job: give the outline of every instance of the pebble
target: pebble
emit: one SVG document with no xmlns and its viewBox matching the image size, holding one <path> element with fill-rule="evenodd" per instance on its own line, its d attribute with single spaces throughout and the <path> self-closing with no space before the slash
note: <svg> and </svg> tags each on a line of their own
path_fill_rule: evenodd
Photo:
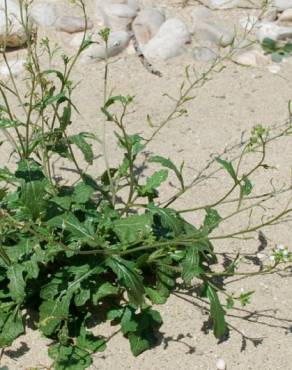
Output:
<svg viewBox="0 0 292 370">
<path fill-rule="evenodd" d="M 165 20 L 165 15 L 157 9 L 153 8 L 149 8 L 151 9 L 146 9 L 141 11 L 135 19 L 132 25 L 132 28 L 135 34 L 136 38 L 140 45 L 146 44 L 149 40 L 155 36 L 159 30 L 159 29 Z"/>
<path fill-rule="evenodd" d="M 292 9 L 288 9 L 284 10 L 280 15 L 279 13 L 279 21 L 291 22 L 292 20 Z"/>
<path fill-rule="evenodd" d="M 7 0 L 7 6 L 9 22 L 9 33 L 10 34 L 6 35 L 6 23 L 5 4 L 5 0 L 0 0 L 0 45 L 5 45 L 8 47 L 19 47 L 25 44 L 27 40 L 27 35 L 23 26 L 22 25 L 20 20 L 21 18 L 19 5 L 10 0 Z"/>
<path fill-rule="evenodd" d="M 217 364 L 216 362 L 216 366 L 217 370 L 226 370 L 226 364 L 224 360 L 222 359 L 218 359 Z"/>
<path fill-rule="evenodd" d="M 194 59 L 200 62 L 206 62 L 215 61 L 218 57 L 218 56 L 215 51 L 207 47 L 195 47 L 194 49 L 193 47 L 192 54 Z"/>
<path fill-rule="evenodd" d="M 183 22 L 176 18 L 170 18 L 162 24 L 157 34 L 143 47 L 143 51 L 146 57 L 148 58 L 165 60 L 179 55 L 183 52 L 185 48 L 185 44 L 191 40 L 189 31 Z"/>
<path fill-rule="evenodd" d="M 98 17 L 102 19 L 104 26 L 116 31 L 117 30 L 126 30 L 128 26 L 133 20 L 137 14 L 137 11 L 132 7 L 127 4 L 113 3 L 106 3 L 103 1 L 101 2 L 97 2 L 97 13 Z"/>
<path fill-rule="evenodd" d="M 108 43 L 108 47 L 107 52 L 105 46 L 101 40 L 99 45 L 94 44 L 87 48 L 83 53 L 81 59 L 81 63 L 86 63 L 93 62 L 97 60 L 102 60 L 107 58 L 105 57 L 112 57 L 117 55 L 123 51 L 128 45 L 130 38 L 130 34 L 125 31 L 114 31 L 110 33 Z"/>
<path fill-rule="evenodd" d="M 278 65 L 271 65 L 267 67 L 270 73 L 277 74 L 281 71 L 281 67 Z"/>
<path fill-rule="evenodd" d="M 275 7 L 279 10 L 284 10 L 292 8 L 292 0 L 275 0 L 274 3 Z"/>
<path fill-rule="evenodd" d="M 209 6 L 213 9 L 231 9 L 240 7 L 245 8 L 253 8 L 252 3 L 247 0 L 211 0 Z"/>
<path fill-rule="evenodd" d="M 255 54 L 251 51 L 246 51 L 248 52 L 241 53 L 234 57 L 234 61 L 237 63 L 245 66 L 256 67 L 258 63 L 257 62 L 257 58 Z"/>
<path fill-rule="evenodd" d="M 210 42 L 215 44 L 219 46 L 225 47 L 229 45 L 233 42 L 235 35 L 235 31 L 230 31 L 221 25 L 220 19 L 214 15 L 212 11 L 204 7 L 200 6 L 195 9 L 191 14 L 193 22 L 192 33 L 194 33 L 196 37 L 200 43 L 205 42 Z"/>
<path fill-rule="evenodd" d="M 84 17 L 72 16 L 63 16 L 59 18 L 58 18 L 55 24 L 55 26 L 56 30 L 65 32 L 70 33 L 75 33 L 85 31 L 86 26 Z M 92 29 L 93 27 L 93 23 L 88 18 L 87 23 L 87 29 Z"/>
<path fill-rule="evenodd" d="M 17 77 L 24 72 L 26 60 L 22 59 L 20 60 L 13 60 L 9 61 L 9 64 L 11 72 L 14 77 Z M 0 75 L 1 75 L 5 78 L 9 77 L 10 75 L 9 69 L 8 68 L 6 64 L 2 64 L 0 67 Z"/>
<path fill-rule="evenodd" d="M 42 3 L 38 3 L 32 6 L 32 7 L 29 13 L 29 17 L 31 20 L 33 22 L 40 26 L 46 27 L 50 27 L 54 25 L 56 21 L 58 16 L 57 13 L 55 6 L 49 3 L 44 2 Z"/>
<path fill-rule="evenodd" d="M 265 38 L 269 38 L 276 41 L 278 40 L 292 37 L 292 27 L 288 27 L 280 26 L 274 23 L 270 22 L 263 22 L 258 28 L 257 37 L 260 42 L 262 42 Z"/>
</svg>

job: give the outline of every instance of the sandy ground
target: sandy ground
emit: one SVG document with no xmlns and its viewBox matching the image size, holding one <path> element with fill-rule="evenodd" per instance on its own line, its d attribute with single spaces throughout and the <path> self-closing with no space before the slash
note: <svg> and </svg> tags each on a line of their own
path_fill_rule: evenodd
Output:
<svg viewBox="0 0 292 370">
<path fill-rule="evenodd" d="M 105 352 L 96 355 L 91 369 L 121 369 L 146 370 L 171 369 L 215 370 L 217 358 L 224 358 L 229 370 L 292 370 L 292 297 L 291 290 L 292 276 L 258 277 L 232 285 L 231 290 L 237 291 L 241 288 L 256 291 L 251 304 L 246 309 L 251 312 L 231 311 L 227 321 L 239 331 L 231 330 L 229 339 L 219 345 L 211 333 L 205 333 L 202 329 L 203 323 L 208 318 L 204 310 L 197 306 L 198 302 L 189 295 L 179 293 L 171 297 L 165 306 L 159 307 L 164 321 L 160 343 L 154 349 L 134 358 L 130 352 L 129 344 L 120 333 L 113 335 Z M 191 180 L 198 170 L 204 166 L 212 153 L 220 153 L 226 146 L 239 142 L 242 132 L 248 132 L 255 125 L 260 123 L 268 127 L 283 123 L 288 117 L 288 102 L 292 97 L 292 59 L 281 65 L 281 73 L 271 75 L 266 66 L 247 68 L 228 62 L 225 69 L 202 88 L 196 91 L 196 99 L 187 104 L 188 115 L 170 123 L 149 147 L 149 151 L 172 158 L 178 163 L 185 160 L 187 180 Z M 157 123 L 167 115 L 173 103 L 162 94 L 176 95 L 184 76 L 185 65 L 195 66 L 199 70 L 206 66 L 194 64 L 190 50 L 185 55 L 166 62 L 156 64 L 163 74 L 162 78 L 153 77 L 143 68 L 135 55 L 124 53 L 110 68 L 110 85 L 115 93 L 135 95 L 135 104 L 127 118 L 130 131 L 149 136 L 151 129 L 147 126 L 146 115 L 150 114 Z M 101 134 L 103 123 L 99 109 L 102 99 L 103 68 L 100 63 L 77 67 L 74 77 L 81 82 L 74 94 L 80 113 L 72 127 L 73 131 L 91 131 Z M 11 349 L 6 350 L 0 365 L 1 370 L 13 370 L 50 366 L 51 362 L 46 353 L 48 341 L 44 339 L 35 331 L 28 329 L 27 334 L 19 338 Z M 208 188 L 205 183 L 187 194 L 176 205 L 179 209 L 212 201 L 218 197 L 229 183 L 228 178 L 221 172 Z M 280 183 L 287 181 L 292 158 L 291 139 L 285 139 L 270 146 L 268 158 L 269 163 L 280 166 L 271 176 Z M 291 224 L 284 224 L 265 231 L 271 249 L 276 242 L 292 246 Z M 219 252 L 241 248 L 243 252 L 257 249 L 258 243 L 256 239 L 245 243 L 237 242 L 215 244 Z M 107 128 L 108 153 L 111 163 L 117 161 L 118 157 L 111 126 Z M 169 14 L 179 13 L 187 22 L 191 6 L 181 10 L 178 6 L 178 1 L 165 1 Z M 267 177 L 263 171 L 254 178 L 258 192 L 267 188 Z M 243 16 L 248 11 L 241 9 L 221 13 L 223 17 Z M 90 171 L 94 174 L 100 174 L 104 165 L 102 159 L 98 159 L 96 164 Z M 112 335 L 116 329 L 104 325 L 101 329 L 101 334 Z M 1 152 L 1 163 L 6 163 L 9 157 L 5 145 Z M 245 224 L 245 219 L 238 219 L 230 226 L 238 228 Z M 164 199 L 172 194 L 173 189 L 169 187 L 161 192 Z M 263 339 L 256 347 L 248 338 Z M 189 219 L 197 222 L 196 215 L 188 215 Z M 96 155 L 100 154 L 100 148 L 96 147 Z M 58 163 L 59 168 L 67 164 Z"/>
</svg>

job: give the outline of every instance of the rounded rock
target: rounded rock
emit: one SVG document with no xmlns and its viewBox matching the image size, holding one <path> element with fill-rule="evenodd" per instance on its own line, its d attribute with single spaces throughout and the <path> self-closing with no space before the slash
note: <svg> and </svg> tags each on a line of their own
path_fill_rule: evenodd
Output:
<svg viewBox="0 0 292 370">
<path fill-rule="evenodd" d="M 200 62 L 206 62 L 215 61 L 218 57 L 218 56 L 215 51 L 207 47 L 196 47 L 192 50 L 192 54 L 194 58 L 194 59 Z"/>
<path fill-rule="evenodd" d="M 29 17 L 33 23 L 35 23 L 40 26 L 45 27 L 50 27 L 54 25 L 58 17 L 56 9 L 52 4 L 48 3 L 39 3 L 34 5 L 31 9 L 29 13 Z"/>
<path fill-rule="evenodd" d="M 149 40 L 155 36 L 164 22 L 166 17 L 159 10 L 152 8 L 146 9 L 140 12 L 133 22 L 132 27 L 136 37 L 137 41 L 141 44 L 146 44 Z"/>
<path fill-rule="evenodd" d="M 5 78 L 10 77 L 10 73 L 12 73 L 13 77 L 17 77 L 25 71 L 25 66 L 26 60 L 23 59 L 19 60 L 13 60 L 9 61 L 9 69 L 6 64 L 2 64 L 0 67 L 0 75 L 1 75 Z M 10 72 L 9 70 L 10 67 Z"/>
<path fill-rule="evenodd" d="M 84 31 L 93 28 L 93 23 L 89 20 L 87 20 L 87 26 L 84 17 L 72 16 L 63 16 L 59 18 L 58 18 L 55 24 L 56 31 L 60 31 L 70 33 L 75 33 Z"/>
<path fill-rule="evenodd" d="M 222 359 L 218 359 L 217 364 L 216 362 L 216 366 L 217 370 L 226 370 L 226 364 L 224 360 Z"/>
</svg>

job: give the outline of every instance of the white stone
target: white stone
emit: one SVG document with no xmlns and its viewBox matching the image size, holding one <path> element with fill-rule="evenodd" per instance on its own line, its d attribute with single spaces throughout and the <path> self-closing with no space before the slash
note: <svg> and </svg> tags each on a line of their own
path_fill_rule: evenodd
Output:
<svg viewBox="0 0 292 370">
<path fill-rule="evenodd" d="M 292 27 L 288 27 L 280 26 L 274 23 L 270 22 L 263 22 L 258 28 L 257 37 L 260 42 L 262 42 L 265 38 L 269 38 L 275 41 L 292 37 Z"/>
<path fill-rule="evenodd" d="M 257 66 L 257 58 L 255 54 L 251 51 L 246 51 L 248 52 L 241 53 L 237 55 L 234 57 L 234 61 L 239 64 L 246 66 L 250 66 L 255 67 Z"/>
<path fill-rule="evenodd" d="M 192 50 L 192 54 L 195 60 L 202 62 L 206 62 L 215 61 L 218 57 L 217 53 L 211 49 L 207 47 L 196 47 Z"/>
<path fill-rule="evenodd" d="M 9 26 L 8 35 L 6 33 L 6 22 L 7 24 L 5 9 L 5 0 L 0 0 L 0 45 L 5 45 L 9 47 L 18 47 L 23 45 L 27 40 L 27 34 L 22 24 L 21 19 L 21 14 L 19 5 L 11 0 L 7 0 L 7 10 L 9 22 Z"/>
<path fill-rule="evenodd" d="M 185 44 L 190 41 L 190 33 L 184 23 L 178 19 L 172 18 L 164 22 L 155 36 L 143 47 L 143 51 L 146 57 L 152 59 L 160 59 L 165 60 L 179 55 L 184 52 L 185 48 Z"/>
<path fill-rule="evenodd" d="M 248 8 L 253 8 L 252 2 L 247 0 L 211 0 L 206 3 L 213 9 L 229 9 L 241 7 Z"/>
<path fill-rule="evenodd" d="M 87 48 L 83 53 L 81 59 L 81 63 L 86 63 L 93 62 L 97 60 L 101 60 L 115 56 L 122 52 L 126 48 L 128 44 L 130 39 L 130 34 L 125 31 L 114 31 L 110 33 L 108 42 L 108 46 L 107 51 L 104 44 L 101 39 L 99 45 L 94 44 Z"/>
<path fill-rule="evenodd" d="M 222 359 L 218 359 L 217 363 L 216 364 L 217 370 L 226 370 L 226 364 L 224 360 Z"/>
<path fill-rule="evenodd" d="M 25 69 L 25 66 L 26 60 L 22 59 L 20 60 L 13 60 L 9 61 L 9 64 L 10 70 L 9 72 L 9 69 L 6 64 L 2 64 L 0 67 L 0 75 L 1 75 L 5 78 L 9 77 L 11 72 L 14 77 L 16 77 L 23 73 Z"/>
<path fill-rule="evenodd" d="M 287 9 L 282 12 L 284 13 L 279 14 L 279 21 L 291 22 L 292 20 L 292 9 Z"/>
<path fill-rule="evenodd" d="M 56 21 L 58 16 L 57 13 L 55 6 L 49 3 L 43 2 L 45 3 L 38 3 L 32 6 L 32 7 L 29 13 L 29 16 L 32 21 L 33 22 L 40 26 L 46 27 L 50 27 L 54 25 Z"/>
<path fill-rule="evenodd" d="M 215 44 L 219 46 L 225 47 L 229 45 L 233 42 L 235 35 L 235 30 L 229 30 L 224 26 L 222 24 L 220 18 L 215 16 L 212 11 L 203 6 L 199 6 L 194 9 L 191 15 L 193 22 L 192 32 L 196 37 L 200 44 L 204 44 L 205 45 L 211 43 Z"/>
<path fill-rule="evenodd" d="M 137 11 L 132 7 L 126 4 L 115 3 L 107 2 L 108 3 L 102 2 L 97 2 L 97 14 L 99 18 L 103 20 L 103 25 L 112 29 L 113 30 L 126 30 L 128 26 L 133 20 L 137 14 Z"/>
<path fill-rule="evenodd" d="M 65 32 L 70 33 L 74 33 L 81 32 L 85 30 L 85 21 L 84 17 L 72 16 L 63 16 L 59 18 L 58 18 L 55 24 L 55 26 L 56 30 Z M 87 29 L 89 29 L 93 28 L 93 24 L 88 18 L 87 23 Z"/>
<path fill-rule="evenodd" d="M 159 30 L 159 29 L 165 20 L 165 16 L 157 9 L 152 8 L 150 9 L 146 9 L 141 11 L 135 19 L 132 25 L 132 28 L 135 34 L 136 38 L 140 45 L 146 44 L 149 40 L 155 36 Z"/>
<path fill-rule="evenodd" d="M 280 72 L 281 71 L 281 67 L 278 65 L 271 65 L 267 67 L 269 68 L 268 69 L 270 73 L 276 74 Z"/>
<path fill-rule="evenodd" d="M 283 10 L 292 8 L 292 0 L 275 0 L 274 5 L 275 3 L 275 7 L 279 10 Z"/>
</svg>

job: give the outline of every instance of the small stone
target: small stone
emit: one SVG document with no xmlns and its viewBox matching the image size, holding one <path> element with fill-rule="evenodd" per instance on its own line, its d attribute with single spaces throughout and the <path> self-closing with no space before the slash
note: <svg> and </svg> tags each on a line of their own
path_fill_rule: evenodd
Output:
<svg viewBox="0 0 292 370">
<path fill-rule="evenodd" d="M 268 69 L 270 73 L 277 74 L 281 71 L 281 67 L 278 65 L 272 65 L 268 66 Z M 272 257 L 274 256 L 269 256 Z"/>
<path fill-rule="evenodd" d="M 40 26 L 46 27 L 50 27 L 54 25 L 57 19 L 57 13 L 56 8 L 52 4 L 43 2 L 45 3 L 38 3 L 33 6 L 30 10 L 29 15 L 30 20 Z"/>
<path fill-rule="evenodd" d="M 12 73 L 13 77 L 17 77 L 24 72 L 26 60 L 22 59 L 20 60 L 15 60 L 9 61 L 9 64 L 10 70 L 9 69 L 6 64 L 2 64 L 0 67 L 0 74 L 5 78 L 9 77 L 10 76 L 10 72 Z"/>
<path fill-rule="evenodd" d="M 130 34 L 125 31 L 114 31 L 110 33 L 108 42 L 108 46 L 107 50 L 101 39 L 98 45 L 94 44 L 89 47 L 83 52 L 81 60 L 82 63 L 86 63 L 93 62 L 97 60 L 101 60 L 115 56 L 122 52 L 126 48 L 128 44 L 130 39 Z"/>
<path fill-rule="evenodd" d="M 284 10 L 292 8 L 292 0 L 275 0 L 274 4 L 277 9 L 280 10 Z"/>
<path fill-rule="evenodd" d="M 97 2 L 97 14 L 99 18 L 101 18 L 105 27 L 109 27 L 113 30 L 127 30 L 128 25 L 131 23 L 137 14 L 136 10 L 130 6 L 126 4 L 115 3 L 100 1 L 102 2 Z"/>
<path fill-rule="evenodd" d="M 56 30 L 69 33 L 75 33 L 85 31 L 86 26 L 84 17 L 72 16 L 63 16 L 59 18 L 58 18 L 55 24 L 55 26 Z M 87 29 L 91 29 L 93 28 L 93 24 L 88 18 L 87 23 Z"/>
<path fill-rule="evenodd" d="M 224 360 L 222 359 L 218 359 L 217 363 L 216 364 L 217 370 L 226 370 L 226 364 Z"/>
<path fill-rule="evenodd" d="M 213 14 L 210 10 L 204 7 L 200 6 L 195 8 L 191 15 L 192 15 L 193 25 L 192 32 L 197 38 L 200 43 L 210 43 L 210 42 L 219 46 L 225 47 L 229 45 L 233 42 L 235 35 L 234 30 L 230 31 L 222 25 L 220 19 Z"/>
<path fill-rule="evenodd" d="M 253 7 L 252 3 L 247 0 L 210 0 L 209 2 L 209 6 L 213 9 L 231 9 L 241 7 L 247 8 L 251 8 Z"/>
<path fill-rule="evenodd" d="M 211 49 L 207 47 L 195 47 L 192 51 L 192 56 L 193 54 L 194 59 L 200 62 L 206 62 L 215 61 L 218 57 L 218 55 Z"/>
<path fill-rule="evenodd" d="M 284 12 L 279 15 L 279 21 L 291 22 L 292 20 L 292 9 L 287 9 L 283 11 Z"/>
<path fill-rule="evenodd" d="M 178 19 L 172 18 L 164 22 L 160 28 L 157 34 L 143 47 L 143 51 L 146 57 L 148 58 L 165 60 L 179 55 L 183 53 L 185 48 L 185 44 L 190 41 L 190 33 L 184 23 Z"/>
<path fill-rule="evenodd" d="M 6 35 L 6 25 L 7 21 L 6 19 L 5 4 L 5 0 L 0 0 L 0 46 L 5 46 L 14 48 L 15 47 L 19 47 L 25 44 L 27 40 L 27 34 L 25 29 L 22 24 L 21 19 L 21 13 L 19 5 L 14 2 L 10 0 L 7 0 L 7 8 L 9 27 L 9 31 Z"/>
<path fill-rule="evenodd" d="M 290 27 L 280 26 L 274 23 L 270 22 L 263 22 L 258 28 L 257 37 L 260 42 L 262 42 L 265 38 L 269 38 L 275 41 L 290 38 L 292 37 L 292 27 Z"/>
<path fill-rule="evenodd" d="M 159 29 L 165 20 L 165 16 L 157 9 L 152 8 L 150 9 L 146 9 L 141 11 L 135 19 L 132 25 L 132 28 L 138 41 L 140 45 L 146 44 L 149 40 L 155 36 L 159 30 Z"/>
<path fill-rule="evenodd" d="M 257 60 L 256 56 L 253 52 L 249 51 L 242 53 L 234 57 L 234 61 L 239 64 L 246 66 L 250 66 L 255 67 L 257 66 Z"/>
</svg>

